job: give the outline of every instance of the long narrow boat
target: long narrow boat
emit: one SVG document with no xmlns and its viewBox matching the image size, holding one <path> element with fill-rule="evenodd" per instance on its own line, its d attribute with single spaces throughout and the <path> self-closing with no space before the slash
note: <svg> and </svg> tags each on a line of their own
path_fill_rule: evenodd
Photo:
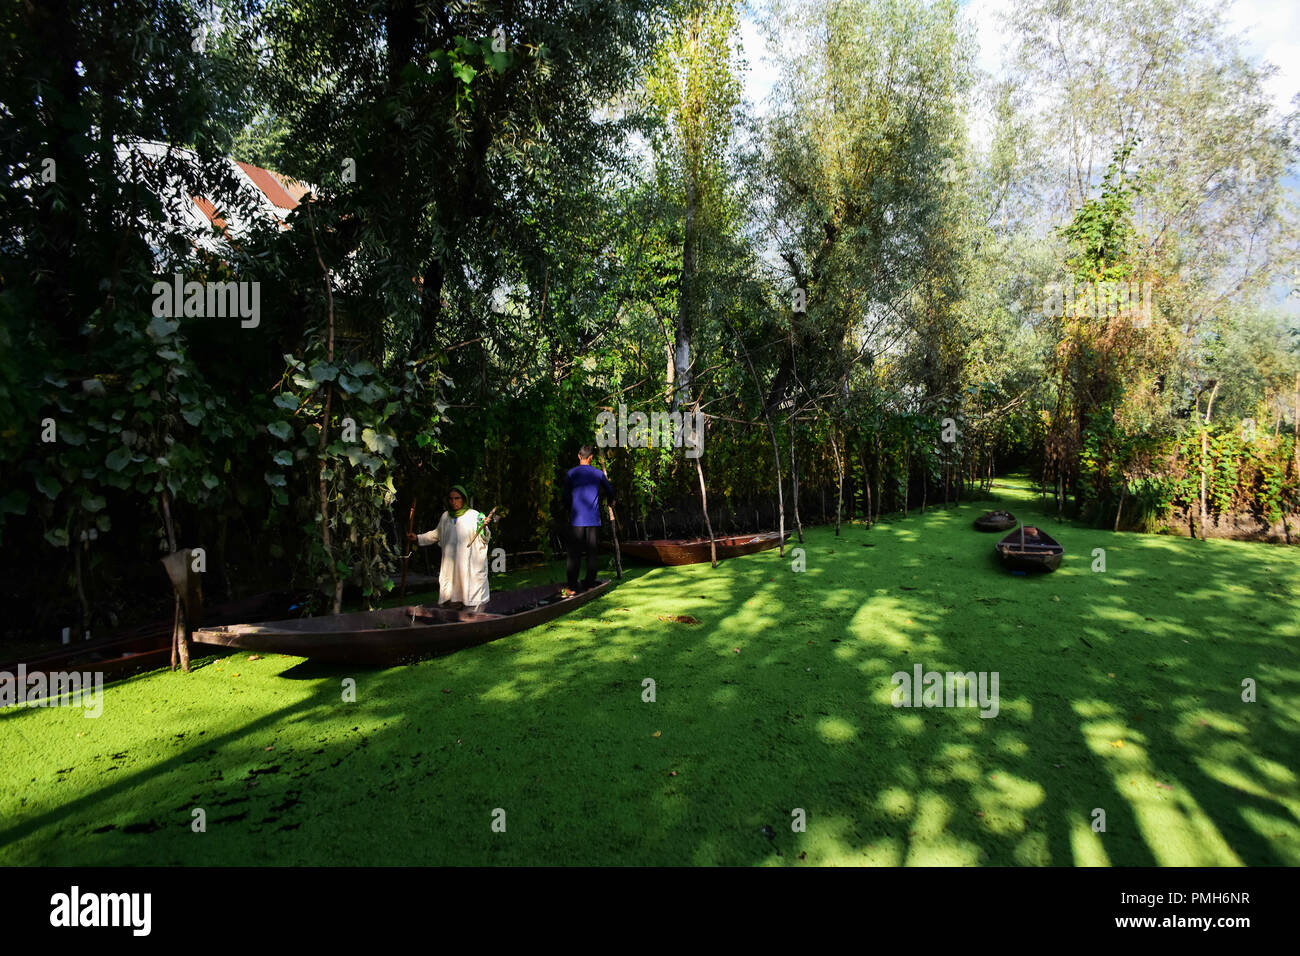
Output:
<svg viewBox="0 0 1300 956">
<path fill-rule="evenodd" d="M 192 634 L 196 643 L 360 665 L 384 667 L 484 643 L 546 623 L 606 593 L 613 583 L 606 579 L 587 591 L 565 598 L 554 584 L 502 592 L 492 596 L 481 612 L 419 605 L 284 621 L 202 628 Z"/>
<path fill-rule="evenodd" d="M 663 565 L 683 565 L 711 561 L 710 539 L 706 538 L 691 539 L 665 539 L 622 542 L 621 553 L 651 563 Z M 718 559 L 724 559 L 754 553 L 777 547 L 782 542 L 779 531 L 759 534 L 720 537 L 715 539 Z"/>
<path fill-rule="evenodd" d="M 170 618 L 142 625 L 89 641 L 62 646 L 7 664 L 0 664 L 0 675 L 16 673 L 18 664 L 23 663 L 27 674 L 78 671 L 100 672 L 105 681 L 117 680 L 142 671 L 166 666 L 170 658 L 173 622 Z M 290 616 L 311 597 L 310 592 L 278 591 L 210 607 L 206 617 L 214 624 L 244 620 L 254 616 L 264 616 L 269 619 Z"/>
<path fill-rule="evenodd" d="M 1064 552 L 1063 546 L 1037 527 L 1024 526 L 1008 534 L 997 543 L 996 549 L 1003 562 L 1013 571 L 1053 571 L 1060 567 Z"/>
</svg>

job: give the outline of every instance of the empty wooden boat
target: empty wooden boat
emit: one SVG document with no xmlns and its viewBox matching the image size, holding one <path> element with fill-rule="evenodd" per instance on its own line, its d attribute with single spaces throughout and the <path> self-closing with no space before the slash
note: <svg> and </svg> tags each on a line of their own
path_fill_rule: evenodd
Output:
<svg viewBox="0 0 1300 956">
<path fill-rule="evenodd" d="M 1053 571 L 1060 567 L 1064 552 L 1063 546 L 1041 530 L 1031 526 L 1024 526 L 1008 534 L 997 543 L 996 550 L 1003 562 L 1013 571 Z"/>
<path fill-rule="evenodd" d="M 986 512 L 974 520 L 974 527 L 978 530 L 988 532 L 1008 530 L 1017 526 L 1017 520 L 1014 515 L 1006 511 L 999 510 Z"/>
<path fill-rule="evenodd" d="M 167 666 L 171 652 L 173 621 L 168 618 L 86 641 L 76 641 L 21 660 L 28 674 L 79 671 L 100 672 L 105 681 L 113 681 L 144 671 Z M 208 608 L 205 616 L 210 623 L 234 622 L 260 616 L 268 620 L 293 615 L 312 598 L 311 591 L 276 591 Z M 0 675 L 16 673 L 18 661 L 0 665 Z"/>
<path fill-rule="evenodd" d="M 548 585 L 502 592 L 493 595 L 481 611 L 418 605 L 293 620 L 197 629 L 192 636 L 195 643 L 369 666 L 389 666 L 491 641 L 546 623 L 602 595 L 610 589 L 612 582 L 607 580 L 586 591 L 567 597 L 560 596 L 560 585 Z"/>
<path fill-rule="evenodd" d="M 682 565 L 711 561 L 710 539 L 706 538 L 691 539 L 662 539 L 625 542 L 621 544 L 621 554 L 650 563 L 664 565 Z M 759 534 L 727 536 L 715 538 L 718 560 L 759 552 L 777 547 L 781 542 L 781 535 L 778 531 Z"/>
</svg>

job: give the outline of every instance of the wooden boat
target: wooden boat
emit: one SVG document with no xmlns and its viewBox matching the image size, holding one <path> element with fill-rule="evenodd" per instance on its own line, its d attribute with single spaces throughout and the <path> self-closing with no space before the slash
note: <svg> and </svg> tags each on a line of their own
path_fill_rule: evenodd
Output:
<svg viewBox="0 0 1300 956">
<path fill-rule="evenodd" d="M 996 531 L 1005 531 L 1017 526 L 1017 520 L 1014 515 L 1006 511 L 999 510 L 986 512 L 974 520 L 974 526 L 977 530 L 989 532 Z"/>
<path fill-rule="evenodd" d="M 80 641 L 23 659 L 28 674 L 79 671 L 100 672 L 105 681 L 117 680 L 139 672 L 167 666 L 171 652 L 173 621 L 167 618 L 84 642 Z M 291 616 L 312 597 L 311 592 L 277 591 L 210 607 L 207 613 L 209 621 L 214 624 L 235 622 L 259 615 L 268 619 Z M 19 661 L 0 665 L 0 674 L 15 674 Z"/>
<path fill-rule="evenodd" d="M 996 546 L 997 553 L 1011 570 L 1024 571 L 1053 571 L 1060 567 L 1064 552 L 1064 547 L 1044 532 L 1034 527 L 1022 526 L 1019 530 L 1013 531 L 1001 539 Z"/>
<path fill-rule="evenodd" d="M 493 595 L 481 611 L 418 605 L 284 621 L 202 628 L 193 633 L 195 643 L 370 666 L 388 666 L 495 640 L 546 623 L 606 593 L 613 583 L 606 579 L 587 591 L 566 598 L 559 595 L 560 586 L 555 584 L 502 592 Z"/>
<path fill-rule="evenodd" d="M 711 561 L 710 542 L 708 538 L 691 539 L 666 539 L 633 541 L 621 543 L 621 554 L 651 563 L 663 565 L 683 565 Z M 736 557 L 777 547 L 782 542 L 779 531 L 759 534 L 720 537 L 715 539 L 718 559 Z"/>
</svg>

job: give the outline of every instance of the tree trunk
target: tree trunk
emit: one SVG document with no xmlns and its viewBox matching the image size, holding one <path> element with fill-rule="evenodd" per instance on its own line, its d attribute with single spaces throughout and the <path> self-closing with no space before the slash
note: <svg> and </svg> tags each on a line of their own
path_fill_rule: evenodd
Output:
<svg viewBox="0 0 1300 956">
<path fill-rule="evenodd" d="M 671 410 L 676 411 L 684 407 L 690 399 L 690 347 L 694 316 L 694 292 L 696 268 L 697 222 L 699 205 L 698 186 L 693 181 L 688 184 L 677 326 L 674 353 L 676 379 Z"/>
<path fill-rule="evenodd" d="M 190 659 L 187 632 L 189 626 L 198 624 L 198 622 L 188 622 L 185 617 L 185 613 L 180 594 L 176 593 L 174 597 L 174 611 L 172 649 L 172 669 L 175 670 L 178 659 L 183 672 L 188 673 L 190 669 Z M 167 490 L 165 485 L 160 495 L 165 529 L 168 541 L 169 553 L 174 554 L 177 550 L 174 526 L 169 503 Z"/>
<path fill-rule="evenodd" d="M 788 423 L 790 432 L 789 437 L 792 468 L 792 508 L 799 542 L 803 544 L 804 538 L 799 509 L 799 495 L 797 465 L 795 454 L 795 428 L 792 416 Z"/>
<path fill-rule="evenodd" d="M 834 432 L 832 431 L 831 439 L 837 470 L 837 496 L 835 530 L 836 537 L 840 535 L 843 498 L 844 472 L 843 463 Z"/>
<path fill-rule="evenodd" d="M 343 582 L 333 555 L 329 527 L 328 495 L 325 476 L 326 466 L 326 453 L 332 396 L 332 383 L 327 381 L 325 385 L 325 398 L 318 444 L 319 472 L 318 485 L 319 503 L 322 520 L 322 542 L 334 584 L 333 592 L 332 614 L 341 614 Z M 330 274 L 319 251 L 310 201 L 306 206 L 311 230 L 313 245 L 318 263 L 322 271 L 327 297 L 327 361 L 332 365 L 334 357 L 334 306 Z"/>
<path fill-rule="evenodd" d="M 712 568 L 717 568 L 716 544 L 708 511 L 707 493 L 703 471 L 700 457 L 698 455 L 694 460 L 696 465 L 701 495 L 701 504 L 706 526 L 710 541 L 711 563 Z M 698 412 L 699 404 L 697 400 L 694 411 Z"/>
<path fill-rule="evenodd" d="M 1207 407 L 1201 432 L 1201 450 L 1200 473 L 1201 484 L 1200 493 L 1200 538 L 1205 541 L 1208 515 L 1207 510 L 1207 481 L 1206 464 L 1208 453 L 1208 429 L 1210 422 L 1213 402 L 1217 394 L 1220 382 L 1216 380 L 1207 403 Z"/>
</svg>

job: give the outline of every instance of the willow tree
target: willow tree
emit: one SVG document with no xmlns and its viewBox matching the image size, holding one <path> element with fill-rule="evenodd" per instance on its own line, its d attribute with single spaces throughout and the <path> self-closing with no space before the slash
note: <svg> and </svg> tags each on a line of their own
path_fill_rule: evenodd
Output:
<svg viewBox="0 0 1300 956">
<path fill-rule="evenodd" d="M 1054 132 L 1037 140 L 1040 174 L 1024 179 L 1038 201 L 1037 237 L 1062 225 L 1097 204 L 1115 148 L 1131 142 L 1126 169 L 1141 169 L 1142 191 L 1131 195 L 1131 219 L 1138 236 L 1126 251 L 1129 274 L 1145 298 L 1141 333 L 1111 347 L 1124 367 L 1111 370 L 1118 396 L 1109 415 L 1093 415 L 1095 427 L 1131 436 L 1168 434 L 1184 429 L 1222 374 L 1209 347 L 1242 310 L 1259 309 L 1291 267 L 1300 237 L 1300 215 L 1286 182 L 1300 153 L 1295 110 L 1285 115 L 1266 93 L 1270 65 L 1253 62 L 1229 28 L 1222 6 L 1198 0 L 1135 0 L 1100 15 L 1085 5 L 1043 0 L 1019 0 L 1010 16 L 1016 39 L 1011 80 L 1021 91 L 1032 91 L 1023 113 L 1035 128 Z M 1061 282 L 1085 277 L 1062 242 L 1056 246 Z M 1068 243 L 1079 237 L 1060 233 Z"/>
<path fill-rule="evenodd" d="M 733 171 L 730 152 L 741 93 L 738 23 L 734 0 L 693 0 L 684 9 L 664 42 L 657 48 L 646 78 L 647 93 L 661 122 L 652 138 L 658 185 L 681 217 L 681 268 L 673 346 L 668 368 L 674 412 L 691 401 L 692 339 L 698 324 L 704 295 L 701 286 L 701 254 L 711 238 L 724 230 L 729 217 L 728 191 Z"/>
</svg>

